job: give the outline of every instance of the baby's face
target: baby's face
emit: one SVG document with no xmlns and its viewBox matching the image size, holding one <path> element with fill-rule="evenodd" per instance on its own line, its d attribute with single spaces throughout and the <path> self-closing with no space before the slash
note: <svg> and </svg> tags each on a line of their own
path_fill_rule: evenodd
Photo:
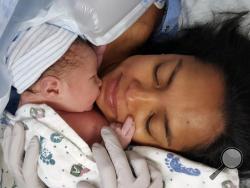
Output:
<svg viewBox="0 0 250 188">
<path fill-rule="evenodd" d="M 75 53 L 68 55 L 73 57 L 69 57 L 70 61 L 79 61 L 77 69 L 73 67 L 66 76 L 65 81 L 67 83 L 64 89 L 65 94 L 64 95 L 65 102 L 67 106 L 66 111 L 79 112 L 88 111 L 92 109 L 94 103 L 100 92 L 101 80 L 98 78 L 97 73 L 98 66 L 97 65 L 97 58 L 95 52 L 87 44 L 81 43 L 76 43 L 71 46 L 71 50 Z"/>
</svg>

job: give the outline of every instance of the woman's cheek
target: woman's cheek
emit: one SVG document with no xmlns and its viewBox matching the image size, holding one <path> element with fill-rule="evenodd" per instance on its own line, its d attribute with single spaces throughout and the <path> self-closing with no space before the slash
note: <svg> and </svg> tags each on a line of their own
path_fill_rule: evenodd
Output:
<svg viewBox="0 0 250 188">
<path fill-rule="evenodd" d="M 140 144 L 144 144 L 155 145 L 156 143 L 152 137 L 148 134 L 144 126 L 143 127 L 140 123 L 136 123 L 136 129 L 132 139 L 133 141 L 138 143 Z"/>
</svg>

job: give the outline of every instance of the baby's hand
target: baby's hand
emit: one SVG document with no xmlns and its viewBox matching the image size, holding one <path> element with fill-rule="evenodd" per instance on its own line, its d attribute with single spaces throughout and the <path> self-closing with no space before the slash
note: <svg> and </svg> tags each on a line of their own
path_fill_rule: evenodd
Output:
<svg viewBox="0 0 250 188">
<path fill-rule="evenodd" d="M 124 123 L 123 125 L 118 123 L 112 123 L 110 126 L 115 132 L 116 133 L 121 144 L 124 149 L 128 146 L 131 141 L 135 131 L 135 127 L 133 119 L 130 117 L 128 117 Z"/>
</svg>

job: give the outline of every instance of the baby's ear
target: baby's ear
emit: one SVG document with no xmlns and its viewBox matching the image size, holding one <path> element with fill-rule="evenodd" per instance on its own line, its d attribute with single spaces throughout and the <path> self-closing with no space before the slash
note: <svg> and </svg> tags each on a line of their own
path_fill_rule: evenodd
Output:
<svg viewBox="0 0 250 188">
<path fill-rule="evenodd" d="M 62 88 L 61 80 L 56 77 L 52 76 L 45 76 L 40 79 L 38 85 L 39 83 L 39 88 L 40 92 L 43 97 L 48 99 L 49 98 L 57 97 L 62 91 L 61 92 Z"/>
</svg>

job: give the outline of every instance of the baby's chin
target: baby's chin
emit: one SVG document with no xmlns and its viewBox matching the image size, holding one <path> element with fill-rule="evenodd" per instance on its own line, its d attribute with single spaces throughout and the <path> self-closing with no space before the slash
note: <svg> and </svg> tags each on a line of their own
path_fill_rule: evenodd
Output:
<svg viewBox="0 0 250 188">
<path fill-rule="evenodd" d="M 93 104 L 92 104 L 86 108 L 84 108 L 83 112 L 87 111 L 91 111 L 93 108 Z"/>
</svg>

